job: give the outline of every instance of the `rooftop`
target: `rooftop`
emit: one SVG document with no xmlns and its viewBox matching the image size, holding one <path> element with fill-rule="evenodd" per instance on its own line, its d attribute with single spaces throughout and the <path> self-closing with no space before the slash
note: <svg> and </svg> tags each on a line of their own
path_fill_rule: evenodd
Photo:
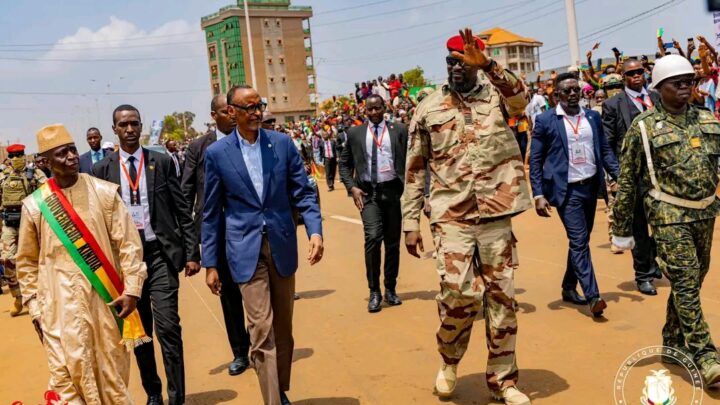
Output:
<svg viewBox="0 0 720 405">
<path fill-rule="evenodd" d="M 312 12 L 312 6 L 296 6 L 290 5 L 290 0 L 248 0 L 248 10 L 289 11 L 301 11 L 305 12 L 309 11 Z M 238 0 L 236 5 L 229 5 L 221 8 L 218 12 L 202 17 L 200 22 L 203 22 L 220 16 L 224 12 L 232 10 L 244 10 L 243 4 L 243 0 Z"/>
<path fill-rule="evenodd" d="M 486 42 L 488 46 L 493 46 L 520 42 L 534 44 L 539 46 L 543 46 L 543 43 L 532 38 L 527 37 L 523 37 L 499 27 L 496 27 L 482 32 L 476 35 L 489 38 Z"/>
</svg>

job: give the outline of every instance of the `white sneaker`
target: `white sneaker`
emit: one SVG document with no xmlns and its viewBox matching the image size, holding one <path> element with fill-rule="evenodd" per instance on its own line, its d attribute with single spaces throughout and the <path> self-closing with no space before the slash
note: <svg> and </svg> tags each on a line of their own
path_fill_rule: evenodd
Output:
<svg viewBox="0 0 720 405">
<path fill-rule="evenodd" d="M 507 405 L 531 405 L 530 398 L 518 390 L 515 386 L 510 386 L 505 388 L 500 392 L 494 392 L 492 395 L 493 399 L 499 401 L 503 401 Z"/>
<path fill-rule="evenodd" d="M 453 394 L 457 381 L 457 365 L 451 365 L 443 364 L 438 373 L 435 384 L 434 394 L 442 398 L 449 398 Z"/>
</svg>

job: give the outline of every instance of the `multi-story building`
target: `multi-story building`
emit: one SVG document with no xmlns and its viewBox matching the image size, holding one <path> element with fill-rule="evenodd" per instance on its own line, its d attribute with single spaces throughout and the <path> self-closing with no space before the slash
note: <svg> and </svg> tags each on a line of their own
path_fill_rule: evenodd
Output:
<svg viewBox="0 0 720 405">
<path fill-rule="evenodd" d="M 281 121 L 293 121 L 313 116 L 316 104 L 315 74 L 310 33 L 310 20 L 313 8 L 305 6 L 292 6 L 289 0 L 248 0 L 248 6 L 255 70 L 257 83 L 251 83 L 250 53 L 243 1 L 238 0 L 237 4 L 224 7 L 217 12 L 202 18 L 201 25 L 206 37 L 211 88 L 214 95 L 225 94 L 233 85 L 246 84 L 252 85 L 268 103 L 268 109 Z"/>
<path fill-rule="evenodd" d="M 496 27 L 476 35 L 486 43 L 486 49 L 494 60 L 510 70 L 519 74 L 524 73 L 533 72 L 539 70 L 539 48 L 544 44 L 534 39 L 520 36 L 501 28 Z"/>
</svg>

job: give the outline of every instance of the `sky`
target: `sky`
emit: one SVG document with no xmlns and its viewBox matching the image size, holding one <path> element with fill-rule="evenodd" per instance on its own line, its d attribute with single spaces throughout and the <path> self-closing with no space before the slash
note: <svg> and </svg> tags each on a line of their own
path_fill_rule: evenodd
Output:
<svg viewBox="0 0 720 405">
<path fill-rule="evenodd" d="M 209 109 L 211 94 L 204 36 L 200 27 L 200 18 L 234 2 L 230 0 L 43 0 L 3 1 L 0 16 L 0 144 L 23 142 L 31 152 L 36 150 L 35 133 L 42 126 L 57 122 L 65 123 L 82 151 L 89 149 L 84 140 L 87 127 L 98 127 L 106 140 L 117 141 L 111 130 L 113 108 L 128 102 L 140 109 L 146 133 L 153 122 L 175 111 L 193 111 L 196 115 L 195 128 L 202 131 L 210 120 Z M 355 82 L 401 72 L 420 65 L 432 82 L 441 83 L 445 78 L 445 40 L 466 25 L 477 32 L 497 26 L 543 42 L 540 66 L 544 69 L 570 64 L 564 0 L 293 0 L 291 4 L 313 6 L 311 28 L 318 89 L 321 97 L 352 92 Z M 597 40 L 602 43 L 595 56 L 611 56 L 611 47 L 617 47 L 626 54 L 655 54 L 657 28 L 664 27 L 666 42 L 675 37 L 684 47 L 688 37 L 700 34 L 712 41 L 715 36 L 712 15 L 706 11 L 706 0 L 575 0 L 581 59 Z"/>
</svg>

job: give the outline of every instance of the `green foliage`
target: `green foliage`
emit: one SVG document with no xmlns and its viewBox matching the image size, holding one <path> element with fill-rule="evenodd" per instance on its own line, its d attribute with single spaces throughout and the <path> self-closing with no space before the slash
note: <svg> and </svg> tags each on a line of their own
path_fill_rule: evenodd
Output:
<svg viewBox="0 0 720 405">
<path fill-rule="evenodd" d="M 430 82 L 424 78 L 424 71 L 421 67 L 417 66 L 416 67 L 407 71 L 403 73 L 403 78 L 405 83 L 410 87 L 417 87 L 426 86 L 430 84 Z"/>
<path fill-rule="evenodd" d="M 162 141 L 172 140 L 181 141 L 187 139 L 193 139 L 199 134 L 192 126 L 196 114 L 186 111 L 184 112 L 174 112 L 170 115 L 165 115 L 163 122 L 163 127 L 161 137 Z M 186 128 L 187 130 L 187 138 L 186 135 Z"/>
</svg>

